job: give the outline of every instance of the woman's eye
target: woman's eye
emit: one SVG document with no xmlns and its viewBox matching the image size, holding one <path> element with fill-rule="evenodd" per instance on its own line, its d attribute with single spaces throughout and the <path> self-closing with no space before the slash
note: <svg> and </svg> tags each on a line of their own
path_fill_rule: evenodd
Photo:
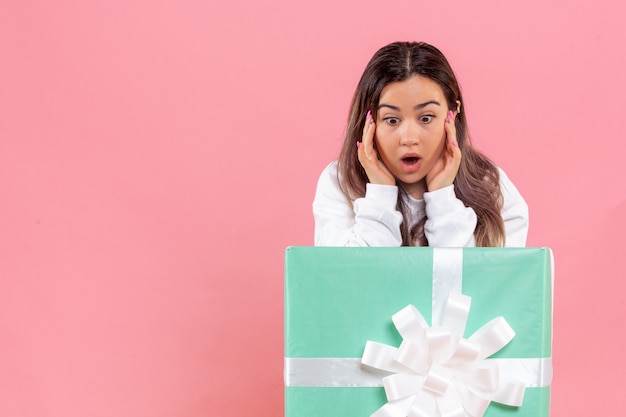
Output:
<svg viewBox="0 0 626 417">
<path fill-rule="evenodd" d="M 429 123 L 433 120 L 434 116 L 432 115 L 423 115 L 418 119 L 423 123 Z"/>
<path fill-rule="evenodd" d="M 386 123 L 393 126 L 393 125 L 397 125 L 399 123 L 399 119 L 395 117 L 385 117 L 384 119 Z"/>
</svg>

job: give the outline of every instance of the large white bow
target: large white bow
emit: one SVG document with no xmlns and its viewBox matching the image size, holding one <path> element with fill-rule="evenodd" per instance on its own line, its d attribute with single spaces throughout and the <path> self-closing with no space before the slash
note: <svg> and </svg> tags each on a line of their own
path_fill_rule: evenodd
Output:
<svg viewBox="0 0 626 417">
<path fill-rule="evenodd" d="M 368 340 L 361 361 L 362 367 L 370 371 L 382 370 L 389 375 L 382 379 L 388 402 L 374 413 L 370 417 L 482 417 L 491 401 L 519 407 L 522 403 L 525 389 L 524 383 L 506 377 L 501 371 L 497 361 L 486 359 L 507 345 L 516 334 L 503 317 L 498 317 L 488 322 L 467 339 L 463 338 L 470 309 L 471 297 L 453 292 L 448 298 L 443 313 L 441 326 L 429 327 L 422 314 L 411 304 L 392 316 L 392 321 L 404 340 L 398 348 Z"/>
</svg>

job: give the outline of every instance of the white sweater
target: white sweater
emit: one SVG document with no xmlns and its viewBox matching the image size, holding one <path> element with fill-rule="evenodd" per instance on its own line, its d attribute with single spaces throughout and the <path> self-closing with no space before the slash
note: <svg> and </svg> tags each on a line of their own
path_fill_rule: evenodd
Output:
<svg viewBox="0 0 626 417">
<path fill-rule="evenodd" d="M 402 240 L 399 226 L 403 220 L 401 213 L 396 210 L 398 186 L 367 184 L 365 197 L 354 200 L 351 205 L 340 189 L 337 177 L 337 160 L 325 167 L 319 179 L 313 204 L 313 210 L 315 221 L 315 232 L 314 241 L 316 246 L 401 246 Z M 408 195 L 406 201 L 410 211 L 407 221 L 414 226 L 426 213 L 427 217 L 424 228 L 425 234 L 430 246 L 437 247 L 468 247 L 475 246 L 474 232 L 478 220 L 473 209 L 465 206 L 455 195 L 454 184 L 436 191 L 424 193 L 424 200 L 418 200 Z M 528 228 L 528 207 L 521 195 L 502 170 L 500 168 L 500 184 L 503 200 L 502 217 L 504 221 L 506 236 L 505 247 L 523 247 L 526 243 Z"/>
</svg>

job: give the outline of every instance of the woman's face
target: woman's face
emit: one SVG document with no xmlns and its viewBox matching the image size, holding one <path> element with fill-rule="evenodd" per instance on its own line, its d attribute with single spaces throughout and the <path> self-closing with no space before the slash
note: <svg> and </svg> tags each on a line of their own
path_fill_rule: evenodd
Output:
<svg viewBox="0 0 626 417">
<path fill-rule="evenodd" d="M 449 109 L 443 91 L 435 81 L 421 76 L 415 76 L 405 81 L 391 83 L 385 86 L 381 93 L 377 111 L 375 141 L 380 158 L 401 186 L 414 197 L 421 199 L 426 189 L 425 178 L 442 154 L 446 138 L 444 125 Z"/>
</svg>

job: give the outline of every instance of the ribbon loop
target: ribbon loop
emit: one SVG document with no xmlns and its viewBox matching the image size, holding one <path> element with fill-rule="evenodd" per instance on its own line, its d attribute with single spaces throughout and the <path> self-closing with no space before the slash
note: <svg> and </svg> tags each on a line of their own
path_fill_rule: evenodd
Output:
<svg viewBox="0 0 626 417">
<path fill-rule="evenodd" d="M 415 398 L 407 414 L 407 417 L 431 417 L 436 415 L 437 410 L 437 406 L 436 401 L 434 397 L 423 392 L 418 392 L 415 396 Z"/>
<path fill-rule="evenodd" d="M 429 372 L 424 381 L 424 389 L 432 392 L 436 394 L 441 395 L 445 394 L 451 382 L 451 373 L 448 369 L 437 363 L 433 363 Z"/>
<path fill-rule="evenodd" d="M 421 389 L 424 383 L 424 378 L 416 375 L 404 374 L 394 374 L 387 377 L 383 378 L 383 387 L 384 385 L 386 395 L 389 401 L 394 401 L 414 395 Z"/>
<path fill-rule="evenodd" d="M 404 339 L 393 358 L 401 364 L 421 375 L 426 375 L 428 372 L 431 365 L 427 350 L 420 349 L 420 347 L 410 341 Z"/>
<path fill-rule="evenodd" d="M 452 346 L 452 336 L 449 329 L 444 327 L 434 327 L 426 330 L 426 335 L 429 354 L 432 359 L 441 362 L 448 360 L 453 353 Z"/>
<path fill-rule="evenodd" d="M 472 381 L 472 385 L 476 388 L 485 391 L 493 391 L 498 388 L 500 381 L 500 367 L 493 361 L 482 361 L 474 363 L 470 366 L 459 370 L 459 379 L 466 381 Z"/>
<path fill-rule="evenodd" d="M 486 411 L 490 403 L 490 400 L 477 395 L 468 389 L 466 385 L 461 383 L 462 384 L 457 384 L 458 393 L 460 397 L 467 414 L 473 417 L 482 417 Z"/>
<path fill-rule="evenodd" d="M 444 308 L 443 319 L 442 325 L 450 329 L 453 336 L 458 339 L 462 338 L 464 334 L 471 304 L 471 297 L 458 293 L 450 293 Z"/>
<path fill-rule="evenodd" d="M 493 319 L 484 325 L 473 334 L 469 339 L 469 340 L 478 344 L 481 346 L 481 352 L 479 356 L 482 359 L 489 357 L 507 345 L 515 336 L 515 332 L 504 318 L 500 316 Z"/>
<path fill-rule="evenodd" d="M 442 417 L 466 417 L 465 409 L 459 398 L 457 394 L 452 392 L 450 392 L 446 395 L 436 398 L 439 411 Z"/>
<path fill-rule="evenodd" d="M 409 305 L 392 316 L 392 320 L 399 333 L 405 340 L 409 340 L 420 346 L 424 345 L 426 339 L 424 331 L 429 327 L 426 321 L 418 310 L 413 305 Z"/>
<path fill-rule="evenodd" d="M 388 372 L 406 372 L 407 369 L 393 359 L 397 352 L 397 348 L 377 342 L 367 341 L 361 362 L 364 366 Z"/>
<path fill-rule="evenodd" d="M 460 339 L 456 350 L 448 362 L 455 363 L 470 362 L 477 359 L 481 351 L 481 346 L 478 344 L 473 342 L 466 339 Z"/>
</svg>

